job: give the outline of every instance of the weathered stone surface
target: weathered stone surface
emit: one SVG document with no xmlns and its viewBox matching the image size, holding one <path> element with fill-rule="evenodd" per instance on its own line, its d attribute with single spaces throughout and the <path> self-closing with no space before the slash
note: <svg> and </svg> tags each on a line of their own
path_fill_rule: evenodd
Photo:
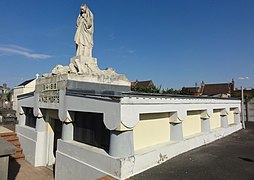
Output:
<svg viewBox="0 0 254 180">
<path fill-rule="evenodd" d="M 94 27 L 93 18 L 93 14 L 90 10 L 86 5 L 87 4 L 82 4 L 80 8 L 80 12 L 78 17 L 77 19 L 77 23 L 76 27 L 77 27 L 76 33 L 74 39 L 74 40 L 76 44 L 76 54 L 77 56 L 82 55 L 90 57 L 92 57 L 93 39 Z"/>
<path fill-rule="evenodd" d="M 12 144 L 5 140 L 1 137 L 0 138 L 0 156 L 7 156 L 15 152 L 16 150 L 16 148 Z"/>
<path fill-rule="evenodd" d="M 43 74 L 42 77 L 45 78 L 50 78 L 56 76 L 60 76 L 67 75 L 68 79 L 80 81 L 89 82 L 119 85 L 130 86 L 130 82 L 124 75 L 116 73 L 116 71 L 112 68 L 108 68 L 104 70 L 100 70 L 97 64 L 97 59 L 92 57 L 93 39 L 94 24 L 93 23 L 93 15 L 89 8 L 85 4 L 81 4 L 81 11 L 78 17 L 77 24 L 77 29 L 74 40 L 76 45 L 76 56 L 71 58 L 69 66 L 58 65 L 54 68 L 50 74 Z"/>
<path fill-rule="evenodd" d="M 66 66 L 58 65 L 52 70 L 52 75 L 63 74 L 70 73 L 70 67 Z"/>
<path fill-rule="evenodd" d="M 53 77 L 59 75 L 67 75 L 69 79 L 88 82 L 103 83 L 109 84 L 126 85 L 130 86 L 130 82 L 124 75 L 120 74 L 119 74 L 112 68 L 107 68 L 104 70 L 100 70 L 97 64 L 97 59 L 92 57 L 78 56 L 74 56 L 76 57 L 71 58 L 71 63 L 67 66 L 58 65 L 54 68 L 50 74 L 43 74 L 43 78 L 48 78 Z"/>
</svg>

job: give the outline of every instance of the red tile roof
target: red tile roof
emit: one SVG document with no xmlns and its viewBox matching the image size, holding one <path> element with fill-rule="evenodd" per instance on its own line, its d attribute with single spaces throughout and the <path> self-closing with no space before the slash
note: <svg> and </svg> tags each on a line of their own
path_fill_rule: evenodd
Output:
<svg viewBox="0 0 254 180">
<path fill-rule="evenodd" d="M 220 94 L 229 94 L 233 91 L 232 87 L 232 83 L 223 83 L 221 84 L 206 84 L 205 83 L 204 88 L 202 93 L 202 88 L 201 91 L 202 95 L 206 95 L 210 96 Z"/>
<path fill-rule="evenodd" d="M 131 82 L 131 86 L 137 88 L 138 87 L 149 88 L 155 85 L 153 83 L 152 80 L 142 81 L 140 81 L 136 80 L 135 82 Z"/>
</svg>

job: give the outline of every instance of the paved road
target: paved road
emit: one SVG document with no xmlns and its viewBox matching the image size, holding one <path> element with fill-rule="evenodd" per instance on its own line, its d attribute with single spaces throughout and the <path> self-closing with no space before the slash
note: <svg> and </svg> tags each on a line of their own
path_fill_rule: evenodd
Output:
<svg viewBox="0 0 254 180">
<path fill-rule="evenodd" d="M 177 180 L 181 179 L 186 180 L 192 179 L 197 180 L 211 180 L 246 180 L 244 179 L 254 180 L 254 122 L 246 124 L 247 129 L 240 131 L 229 136 L 214 142 L 183 154 L 171 159 L 164 163 L 151 169 L 146 171 L 131 178 L 131 179 L 136 180 L 143 180 L 170 179 Z"/>
</svg>

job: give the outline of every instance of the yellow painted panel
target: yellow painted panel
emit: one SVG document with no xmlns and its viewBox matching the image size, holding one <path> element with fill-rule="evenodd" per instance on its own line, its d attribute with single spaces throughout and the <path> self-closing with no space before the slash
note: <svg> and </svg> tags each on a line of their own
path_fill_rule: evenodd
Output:
<svg viewBox="0 0 254 180">
<path fill-rule="evenodd" d="M 233 124 L 234 122 L 234 111 L 229 111 L 228 116 L 228 124 Z"/>
<path fill-rule="evenodd" d="M 141 114 L 139 123 L 135 126 L 133 130 L 134 140 L 134 149 L 136 150 L 144 148 L 158 144 L 171 141 L 170 140 L 170 132 L 169 117 L 169 113 L 156 113 L 151 114 Z"/>
<path fill-rule="evenodd" d="M 213 113 L 210 118 L 210 127 L 211 129 L 215 129 L 221 127 L 221 121 L 220 110 L 214 110 Z"/>
<path fill-rule="evenodd" d="M 187 113 L 187 118 L 184 120 L 182 126 L 183 124 L 183 136 L 185 137 L 193 135 L 201 132 L 201 126 L 200 111 L 191 111 Z"/>
</svg>

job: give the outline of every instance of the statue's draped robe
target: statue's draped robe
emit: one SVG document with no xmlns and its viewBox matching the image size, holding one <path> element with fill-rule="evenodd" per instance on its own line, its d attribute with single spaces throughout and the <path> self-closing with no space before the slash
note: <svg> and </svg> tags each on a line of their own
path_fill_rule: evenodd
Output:
<svg viewBox="0 0 254 180">
<path fill-rule="evenodd" d="M 93 15 L 91 11 L 90 11 L 88 7 L 86 10 L 86 15 L 85 13 L 82 17 L 82 14 L 79 14 L 77 21 L 77 30 L 75 35 L 74 40 L 77 46 L 85 46 L 90 49 L 93 47 L 93 34 L 94 30 L 93 19 Z"/>
</svg>

